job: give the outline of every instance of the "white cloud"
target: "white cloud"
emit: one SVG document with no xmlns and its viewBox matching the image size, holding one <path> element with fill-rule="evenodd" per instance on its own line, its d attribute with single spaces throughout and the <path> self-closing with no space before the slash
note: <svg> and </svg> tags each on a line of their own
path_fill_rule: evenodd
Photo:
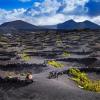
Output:
<svg viewBox="0 0 100 100">
<path fill-rule="evenodd" d="M 90 1 L 88 0 L 65 0 L 63 1 L 64 5 L 66 5 L 64 9 L 63 8 L 63 12 L 67 13 L 70 12 L 74 12 L 77 8 L 78 7 L 80 8 L 77 10 L 83 10 L 86 3 Z"/>
<path fill-rule="evenodd" d="M 23 8 L 19 8 L 21 9 L 14 9 L 9 11 L 2 9 L 0 9 L 0 24 L 4 22 L 16 20 L 21 19 L 23 16 L 23 14 L 26 10 Z"/>
<path fill-rule="evenodd" d="M 60 23 L 65 20 L 65 16 L 62 14 L 57 14 L 55 15 L 50 17 L 49 15 L 49 17 L 45 16 L 41 16 L 40 18 L 35 18 L 35 19 L 34 23 L 36 20 L 37 25 L 54 25 Z"/>
<path fill-rule="evenodd" d="M 60 9 L 62 9 L 61 12 L 66 14 L 71 13 L 76 13 L 74 12 L 80 13 L 78 12 L 84 13 L 88 11 L 88 9 L 86 9 L 85 4 L 89 2 L 89 0 L 60 0 L 62 1 L 58 0 L 60 1 L 56 0 L 44 0 L 44 2 L 40 3 L 41 2 L 36 2 L 34 3 L 34 7 L 32 7 L 36 10 L 38 7 L 38 9 L 43 15 L 43 13 L 46 14 L 44 13 L 54 14 Z M 34 8 L 35 6 L 36 8 L 36 9 Z"/>
<path fill-rule="evenodd" d="M 99 16 L 93 17 L 91 21 L 95 23 L 100 25 L 100 14 Z"/>
<path fill-rule="evenodd" d="M 34 4 L 35 7 L 39 7 L 41 4 L 42 3 L 36 2 Z"/>
<path fill-rule="evenodd" d="M 39 12 L 43 14 L 48 13 L 55 14 L 57 10 L 58 10 L 61 5 L 61 3 L 56 0 L 44 0 L 44 2 L 40 3 L 39 2 L 35 2 L 33 6 L 38 7 L 38 9 L 41 11 Z"/>
</svg>

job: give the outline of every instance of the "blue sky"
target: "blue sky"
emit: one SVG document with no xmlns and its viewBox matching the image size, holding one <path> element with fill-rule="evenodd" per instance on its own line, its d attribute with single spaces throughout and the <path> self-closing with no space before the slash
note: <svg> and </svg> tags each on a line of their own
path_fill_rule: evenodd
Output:
<svg viewBox="0 0 100 100">
<path fill-rule="evenodd" d="M 17 9 L 17 8 L 28 8 L 32 6 L 34 2 L 38 2 L 39 1 L 40 2 L 41 0 L 0 0 L 0 8 L 2 8 L 2 9 L 7 9 L 7 10 L 15 9 L 16 8 Z M 44 1 L 42 0 L 42 1 Z"/>
<path fill-rule="evenodd" d="M 0 0 L 0 24 L 4 23 L 5 22 L 16 20 L 23 20 L 31 23 L 37 25 L 51 25 L 61 23 L 68 20 L 72 19 L 78 22 L 84 21 L 85 20 L 89 20 L 100 25 L 100 0 Z"/>
</svg>

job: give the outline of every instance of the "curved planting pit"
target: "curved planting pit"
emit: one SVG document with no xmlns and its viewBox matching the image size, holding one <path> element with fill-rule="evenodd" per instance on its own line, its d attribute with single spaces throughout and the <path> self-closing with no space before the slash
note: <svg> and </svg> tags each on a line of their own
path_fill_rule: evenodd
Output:
<svg viewBox="0 0 100 100">
<path fill-rule="evenodd" d="M 80 52 L 82 51 L 79 52 L 72 51 L 68 52 L 71 53 L 79 55 L 89 55 L 93 53 L 93 51 L 86 51 Z"/>
<path fill-rule="evenodd" d="M 33 83 L 33 81 L 19 80 L 15 78 L 11 79 L 8 79 L 4 78 L 6 79 L 0 78 L 0 88 L 1 88 L 6 91 L 10 89 L 14 89 L 14 90 L 18 88 L 24 87 Z"/>
<path fill-rule="evenodd" d="M 77 62 L 83 64 L 85 64 L 87 66 L 92 64 L 98 60 L 95 58 L 65 58 L 63 59 L 57 59 L 55 60 L 59 61 L 72 62 Z"/>
<path fill-rule="evenodd" d="M 7 71 L 13 71 L 18 72 L 16 71 L 20 72 L 25 71 L 25 72 L 30 71 L 33 73 L 39 73 L 43 71 L 43 67 L 44 68 L 47 66 L 43 64 L 9 64 L 7 65 L 2 65 L 0 66 L 0 70 Z"/>
<path fill-rule="evenodd" d="M 11 78 L 5 77 L 7 78 L 1 78 L 0 76 L 0 83 L 9 83 L 14 84 L 12 83 L 22 84 L 20 83 L 25 84 L 29 84 L 33 82 L 33 80 L 27 80 L 23 79 L 22 81 L 22 79 L 18 79 L 18 77 Z"/>
<path fill-rule="evenodd" d="M 56 58 L 57 54 L 58 53 L 52 52 L 35 52 L 34 53 L 30 53 L 27 55 L 31 56 L 35 56 L 42 57 L 49 59 Z"/>
<path fill-rule="evenodd" d="M 97 72 L 95 73 L 100 73 L 100 67 L 95 67 L 97 68 L 79 68 L 79 70 L 87 73 L 92 73 Z"/>
</svg>

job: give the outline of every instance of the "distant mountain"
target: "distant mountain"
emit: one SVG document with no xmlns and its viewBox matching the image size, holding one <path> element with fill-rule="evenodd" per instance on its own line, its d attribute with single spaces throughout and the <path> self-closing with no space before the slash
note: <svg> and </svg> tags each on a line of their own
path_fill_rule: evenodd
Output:
<svg viewBox="0 0 100 100">
<path fill-rule="evenodd" d="M 100 29 L 100 26 L 94 23 L 87 20 L 83 22 L 80 22 L 78 23 L 78 27 L 81 29 L 85 28 L 86 30 L 86 28 L 89 29 Z"/>
<path fill-rule="evenodd" d="M 69 20 L 63 23 L 61 23 L 57 25 L 45 26 L 46 28 L 50 29 L 52 29 L 50 28 L 55 29 L 56 26 L 56 29 L 62 29 L 67 30 L 80 29 L 100 29 L 100 26 L 96 24 L 86 20 L 87 21 L 81 22 L 76 22 L 72 20 Z"/>
<path fill-rule="evenodd" d="M 21 20 L 15 20 L 17 21 L 7 22 L 5 23 L 0 26 L 0 28 L 6 28 L 7 30 L 7 28 L 11 29 L 22 30 L 31 30 L 38 29 L 38 27 L 29 23 L 25 22 Z"/>
<path fill-rule="evenodd" d="M 71 20 L 69 20 L 65 22 L 57 25 L 57 29 L 66 29 L 64 30 L 69 29 L 67 30 L 77 29 L 77 25 L 78 25 L 75 21 Z"/>
<path fill-rule="evenodd" d="M 20 30 L 25 30 L 23 31 L 28 30 L 33 30 L 31 31 L 39 29 L 38 28 L 38 27 L 29 23 L 25 22 L 21 20 L 17 20 L 15 21 L 7 22 L 1 25 L 0 26 L 0 31 L 5 33 L 9 32 L 8 33 L 14 32 L 18 32 Z"/>
<path fill-rule="evenodd" d="M 20 20 L 16 20 L 16 21 L 9 22 L 3 23 L 5 24 L 0 25 L 0 33 L 3 33 L 1 32 L 6 33 L 12 33 L 16 32 L 14 33 L 21 31 L 19 30 L 26 31 L 40 31 L 40 30 L 44 31 L 53 29 L 56 30 L 57 29 L 62 30 L 66 30 L 81 29 L 100 29 L 100 26 L 89 21 L 80 22 L 76 22 L 72 20 L 66 21 L 66 22 L 55 25 L 51 25 L 47 26 L 49 25 L 45 26 L 36 26 L 26 22 Z"/>
</svg>

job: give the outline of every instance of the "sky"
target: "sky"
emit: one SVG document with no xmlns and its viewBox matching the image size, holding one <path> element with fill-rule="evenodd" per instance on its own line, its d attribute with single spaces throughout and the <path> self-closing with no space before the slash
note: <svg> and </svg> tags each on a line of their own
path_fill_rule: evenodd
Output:
<svg viewBox="0 0 100 100">
<path fill-rule="evenodd" d="M 30 23 L 36 25 L 54 25 L 60 23 L 62 23 L 68 20 L 72 19 L 77 22 L 81 22 L 87 20 L 88 20 L 97 24 L 100 25 L 100 0 L 0 0 L 0 24 L 3 24 L 1 23 L 17 20 L 22 20 Z"/>
</svg>

